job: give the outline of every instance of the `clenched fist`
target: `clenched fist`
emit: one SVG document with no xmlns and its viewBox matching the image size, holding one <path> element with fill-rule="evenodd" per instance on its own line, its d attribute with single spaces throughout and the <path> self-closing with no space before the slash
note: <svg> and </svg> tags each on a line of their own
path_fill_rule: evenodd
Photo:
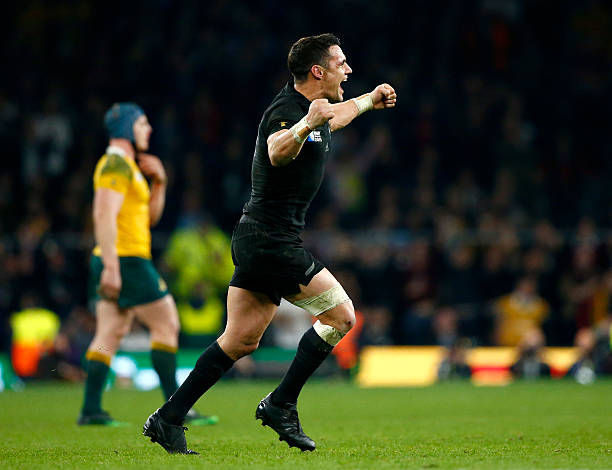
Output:
<svg viewBox="0 0 612 470">
<path fill-rule="evenodd" d="M 324 124 L 335 116 L 332 106 L 327 99 L 316 99 L 311 102 L 308 113 L 306 117 L 308 124 L 311 129 L 317 128 Z"/>
<path fill-rule="evenodd" d="M 380 109 L 391 108 L 395 106 L 396 102 L 397 96 L 394 89 L 389 84 L 383 83 L 385 84 L 378 85 L 370 94 L 372 101 L 373 105 L 373 109 Z"/>
</svg>

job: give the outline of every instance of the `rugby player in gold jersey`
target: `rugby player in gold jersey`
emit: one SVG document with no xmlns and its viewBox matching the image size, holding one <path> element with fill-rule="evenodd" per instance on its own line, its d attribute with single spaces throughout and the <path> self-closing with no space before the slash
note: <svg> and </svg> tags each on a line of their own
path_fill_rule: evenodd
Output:
<svg viewBox="0 0 612 470">
<path fill-rule="evenodd" d="M 78 425 L 119 425 L 101 406 L 102 395 L 112 358 L 118 349 L 122 339 L 129 331 L 135 317 L 149 329 L 151 336 L 151 359 L 167 400 L 176 389 L 176 353 L 178 345 L 179 320 L 175 303 L 164 281 L 153 266 L 151 252 L 151 229 L 159 220 L 164 210 L 167 181 L 166 173 L 160 158 L 143 152 L 148 151 L 152 128 L 143 110 L 135 103 L 115 103 L 105 115 L 105 123 L 109 136 L 109 145 L 96 166 L 93 178 L 94 189 L 93 218 L 96 243 L 90 262 L 89 296 L 96 312 L 96 332 L 86 354 L 88 375 L 86 381 L 83 406 L 78 421 Z M 191 409 L 191 421 L 203 424 L 216 422 L 216 417 L 201 416 Z M 146 178 L 152 182 L 150 188 Z"/>
</svg>

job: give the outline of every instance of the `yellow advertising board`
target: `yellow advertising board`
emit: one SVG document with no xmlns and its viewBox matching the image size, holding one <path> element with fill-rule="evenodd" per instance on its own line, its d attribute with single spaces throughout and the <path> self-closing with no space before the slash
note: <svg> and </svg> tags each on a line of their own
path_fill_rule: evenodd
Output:
<svg viewBox="0 0 612 470">
<path fill-rule="evenodd" d="M 403 346 L 393 346 L 375 347 L 364 347 L 361 353 L 359 371 L 357 377 L 357 383 L 364 387 L 383 387 L 424 386 L 436 383 L 438 367 L 446 354 L 445 348 L 434 346 L 415 347 Z M 472 381 L 479 385 L 502 385 L 512 380 L 509 368 L 517 358 L 517 352 L 516 348 L 500 347 L 482 347 L 469 350 L 465 359 L 472 371 Z M 576 348 L 561 348 L 552 347 L 543 349 L 542 360 L 550 366 L 554 377 L 562 377 L 572 364 L 577 360 L 578 352 Z"/>
</svg>

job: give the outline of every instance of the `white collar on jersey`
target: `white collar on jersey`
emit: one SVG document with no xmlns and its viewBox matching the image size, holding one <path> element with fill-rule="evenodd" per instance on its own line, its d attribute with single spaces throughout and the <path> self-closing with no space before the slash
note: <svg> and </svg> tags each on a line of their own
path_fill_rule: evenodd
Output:
<svg viewBox="0 0 612 470">
<path fill-rule="evenodd" d="M 120 147 L 116 146 L 108 146 L 106 150 L 106 154 L 117 154 L 125 158 L 127 154 L 125 150 Z"/>
</svg>

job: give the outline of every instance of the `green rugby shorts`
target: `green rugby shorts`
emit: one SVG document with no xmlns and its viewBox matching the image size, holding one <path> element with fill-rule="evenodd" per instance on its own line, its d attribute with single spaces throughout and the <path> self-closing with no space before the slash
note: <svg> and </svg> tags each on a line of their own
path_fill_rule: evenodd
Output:
<svg viewBox="0 0 612 470">
<path fill-rule="evenodd" d="M 166 283 L 156 270 L 151 260 L 139 257 L 119 257 L 120 269 L 122 285 L 118 302 L 119 307 L 123 309 L 152 302 L 161 298 L 168 294 L 168 289 Z M 88 295 L 90 303 L 93 305 L 102 298 L 98 292 L 101 274 L 103 269 L 103 263 L 99 256 L 92 255 L 90 259 L 90 274 L 88 286 Z"/>
</svg>

